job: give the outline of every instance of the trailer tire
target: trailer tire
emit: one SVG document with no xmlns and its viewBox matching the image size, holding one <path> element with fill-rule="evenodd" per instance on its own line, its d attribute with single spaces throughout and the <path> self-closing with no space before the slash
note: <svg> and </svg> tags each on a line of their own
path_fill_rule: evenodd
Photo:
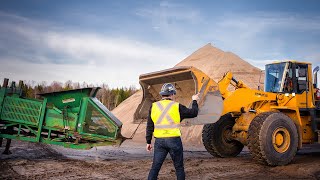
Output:
<svg viewBox="0 0 320 180">
<path fill-rule="evenodd" d="M 242 150 L 244 146 L 243 145 L 243 144 L 238 141 L 231 139 L 230 137 L 232 130 L 232 128 L 235 123 L 234 119 L 232 118 L 230 114 L 225 114 L 227 115 L 222 116 L 216 123 L 204 125 L 202 132 L 202 140 L 205 147 L 208 152 L 212 155 L 218 157 L 234 157 L 238 155 Z"/>
<path fill-rule="evenodd" d="M 271 166 L 285 165 L 291 162 L 295 155 L 297 151 L 298 147 L 298 134 L 297 129 L 293 121 L 286 115 L 280 112 L 268 112 L 266 113 L 262 113 L 258 115 L 254 118 L 250 124 L 248 132 L 248 147 L 253 158 L 264 164 L 267 164 Z"/>
</svg>

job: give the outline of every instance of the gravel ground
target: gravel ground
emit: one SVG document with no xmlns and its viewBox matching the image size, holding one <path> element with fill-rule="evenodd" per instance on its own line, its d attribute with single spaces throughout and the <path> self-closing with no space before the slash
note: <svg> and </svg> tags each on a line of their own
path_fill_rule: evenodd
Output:
<svg viewBox="0 0 320 180">
<path fill-rule="evenodd" d="M 152 163 L 152 154 L 146 152 L 144 144 L 127 141 L 120 147 L 100 147 L 89 150 L 78 150 L 68 149 L 56 146 L 52 146 L 34 143 L 29 143 L 18 141 L 13 141 L 11 150 L 13 154 L 9 155 L 0 155 L 0 179 L 112 179 L 146 179 Z M 197 146 L 185 146 L 185 170 L 187 179 L 255 179 L 320 179 L 320 146 L 318 145 L 306 148 L 298 152 L 292 163 L 286 166 L 271 167 L 259 164 L 251 158 L 246 147 L 237 158 L 216 158 L 207 153 L 202 145 Z M 172 162 L 168 156 L 160 172 L 159 179 L 175 179 L 175 172 Z M 0 147 L 1 153 L 5 147 Z"/>
</svg>

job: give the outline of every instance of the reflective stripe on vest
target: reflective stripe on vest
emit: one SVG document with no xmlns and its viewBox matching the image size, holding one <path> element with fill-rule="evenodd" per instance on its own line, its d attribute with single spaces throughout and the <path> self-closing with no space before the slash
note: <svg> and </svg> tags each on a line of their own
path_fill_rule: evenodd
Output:
<svg viewBox="0 0 320 180">
<path fill-rule="evenodd" d="M 173 101 L 167 100 L 161 100 L 163 101 L 159 101 L 152 104 L 151 115 L 152 121 L 153 119 L 155 129 L 154 130 L 154 136 L 159 138 L 164 137 L 176 137 L 181 136 L 180 129 L 180 120 L 179 105 L 180 104 Z"/>
</svg>

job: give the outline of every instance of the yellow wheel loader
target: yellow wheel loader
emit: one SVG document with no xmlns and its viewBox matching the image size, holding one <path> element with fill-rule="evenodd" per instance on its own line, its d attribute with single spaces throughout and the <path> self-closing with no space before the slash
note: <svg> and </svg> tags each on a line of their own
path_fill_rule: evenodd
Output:
<svg viewBox="0 0 320 180">
<path fill-rule="evenodd" d="M 204 124 L 202 134 L 202 141 L 207 151 L 214 156 L 221 157 L 233 157 L 238 155 L 242 150 L 244 146 L 248 146 L 253 158 L 261 162 L 273 166 L 289 164 L 297 152 L 304 144 L 320 143 L 320 120 L 319 91 L 317 84 L 317 75 L 319 67 L 314 68 L 313 72 L 310 63 L 291 61 L 266 64 L 265 75 L 264 91 L 250 88 L 241 81 L 236 80 L 233 76 L 231 72 L 226 73 L 224 77 L 217 83 L 199 70 L 193 67 L 179 67 L 157 72 L 146 74 L 140 76 L 140 81 L 143 91 L 143 98 L 141 103 L 137 109 L 134 118 L 137 123 L 142 119 L 146 119 L 151 103 L 160 99 L 159 92 L 162 84 L 169 82 L 175 84 L 177 91 L 176 101 L 190 107 L 192 102 L 191 95 L 200 92 L 199 109 L 199 113 L 198 117 L 191 119 L 186 119 L 184 125 Z M 228 90 L 230 85 L 234 86 L 236 90 Z"/>
</svg>

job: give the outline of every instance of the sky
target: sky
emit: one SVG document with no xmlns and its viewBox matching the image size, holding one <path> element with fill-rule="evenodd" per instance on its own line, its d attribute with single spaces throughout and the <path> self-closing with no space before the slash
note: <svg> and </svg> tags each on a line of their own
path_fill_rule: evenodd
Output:
<svg viewBox="0 0 320 180">
<path fill-rule="evenodd" d="M 125 87 L 134 86 L 139 88 L 138 78 L 140 74 L 170 68 L 199 48 L 209 43 L 220 49 L 234 53 L 255 66 L 263 69 L 265 64 L 277 60 L 291 59 L 312 62 L 313 66 L 320 65 L 320 0 L 266 0 L 262 1 L 244 0 L 206 0 L 193 1 L 165 0 L 155 1 L 139 0 L 103 1 L 57 0 L 53 1 L 45 0 L 2 0 L 0 4 L 0 79 L 7 78 L 16 81 L 20 80 L 51 83 L 53 81 L 61 81 L 86 82 L 92 84 L 107 84 L 111 87 Z"/>
</svg>

